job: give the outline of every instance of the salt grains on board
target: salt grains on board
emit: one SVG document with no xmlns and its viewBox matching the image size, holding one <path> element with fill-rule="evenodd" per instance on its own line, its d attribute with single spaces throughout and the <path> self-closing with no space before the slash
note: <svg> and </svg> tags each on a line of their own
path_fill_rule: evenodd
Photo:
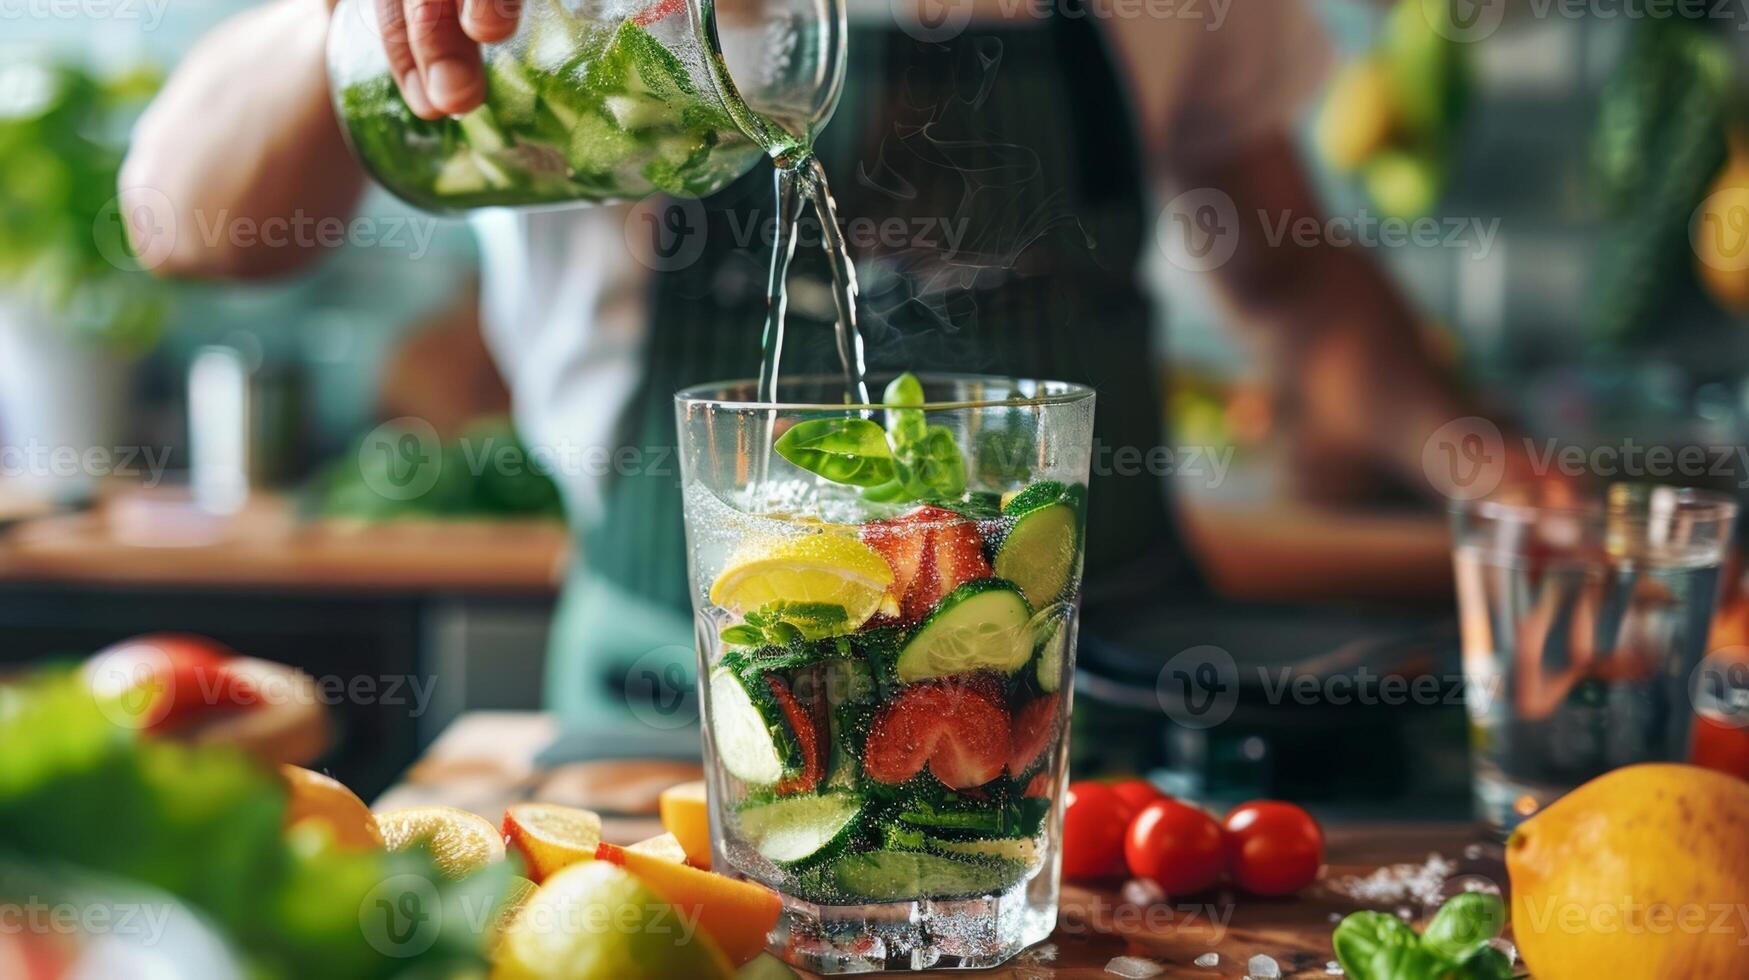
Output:
<svg viewBox="0 0 1749 980">
<path fill-rule="evenodd" d="M 1424 906 L 1437 907 L 1440 903 L 1445 882 L 1457 868 L 1456 864 L 1436 853 L 1430 853 L 1423 864 L 1401 864 L 1382 867 L 1365 876 L 1346 876 L 1332 883 L 1332 890 L 1363 903 L 1376 905 L 1414 899 Z"/>
<path fill-rule="evenodd" d="M 1159 975 L 1164 972 L 1164 967 L 1155 961 L 1138 957 L 1120 956 L 1109 961 L 1105 968 L 1106 972 L 1133 980 L 1142 980 Z"/>
</svg>

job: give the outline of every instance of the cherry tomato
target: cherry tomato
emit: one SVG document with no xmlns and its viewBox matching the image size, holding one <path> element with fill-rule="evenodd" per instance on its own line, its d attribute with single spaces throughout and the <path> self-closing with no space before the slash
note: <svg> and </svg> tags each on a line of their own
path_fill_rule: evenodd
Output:
<svg viewBox="0 0 1749 980">
<path fill-rule="evenodd" d="M 1324 860 L 1324 839 L 1317 822 L 1303 809 L 1291 803 L 1268 801 L 1254 801 L 1235 808 L 1225 819 L 1228 868 L 1235 883 L 1246 891 L 1259 896 L 1278 896 L 1294 894 L 1314 881 Z"/>
<path fill-rule="evenodd" d="M 1153 801 L 1170 797 L 1145 779 L 1135 778 L 1119 781 L 1112 784 L 1113 791 L 1129 805 L 1132 815 Z"/>
<path fill-rule="evenodd" d="M 1131 809 L 1109 784 L 1092 781 L 1070 783 L 1066 793 L 1063 816 L 1062 867 L 1064 876 L 1071 878 L 1093 878 L 1121 875 L 1124 867 L 1124 833 Z"/>
<path fill-rule="evenodd" d="M 1161 799 L 1148 804 L 1132 820 L 1125 837 L 1125 855 L 1128 867 L 1135 876 L 1152 880 L 1170 895 L 1200 892 L 1211 887 L 1219 881 L 1225 863 L 1224 844 L 1220 826 L 1211 816 L 1199 809 L 1172 799 Z"/>
</svg>

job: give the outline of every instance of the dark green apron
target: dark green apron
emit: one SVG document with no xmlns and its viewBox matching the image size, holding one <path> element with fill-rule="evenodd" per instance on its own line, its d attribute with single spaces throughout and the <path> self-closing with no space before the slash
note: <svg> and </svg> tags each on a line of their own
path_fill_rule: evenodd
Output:
<svg viewBox="0 0 1749 980">
<path fill-rule="evenodd" d="M 1102 38 L 1090 18 L 1059 16 L 1041 24 L 973 26 L 947 44 L 920 42 L 896 30 L 852 30 L 845 98 L 816 148 L 831 180 L 862 282 L 861 313 L 871 372 L 956 371 L 1058 379 L 1092 384 L 1099 395 L 1087 546 L 1087 597 L 1157 593 L 1181 578 L 1186 567 L 1168 518 L 1163 479 L 1139 464 L 1160 441 L 1163 412 L 1150 302 L 1141 283 L 1142 251 L 1150 240 L 1151 218 L 1130 111 Z M 600 521 L 580 530 L 581 556 L 555 627 L 547 680 L 548 701 L 567 722 L 592 727 L 631 715 L 658 728 L 681 723 L 695 662 L 675 446 L 673 392 L 703 382 L 751 377 L 758 365 L 769 236 L 748 231 L 769 228 L 773 208 L 770 166 L 764 165 L 706 203 L 705 254 L 684 269 L 657 275 L 650 296 L 652 319 L 641 391 L 623 422 L 619 440 L 667 463 L 616 479 Z M 796 257 L 783 369 L 790 376 L 839 370 L 830 319 L 809 319 L 802 296 L 824 296 L 825 260 L 805 244 Z"/>
</svg>

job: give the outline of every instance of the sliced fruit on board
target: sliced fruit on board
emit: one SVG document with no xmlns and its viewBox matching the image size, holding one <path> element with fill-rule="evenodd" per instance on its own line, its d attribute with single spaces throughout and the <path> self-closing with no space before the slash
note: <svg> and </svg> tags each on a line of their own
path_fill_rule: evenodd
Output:
<svg viewBox="0 0 1749 980">
<path fill-rule="evenodd" d="M 626 850 L 655 857 L 678 864 L 688 863 L 686 852 L 673 833 L 663 833 L 637 842 L 627 846 Z"/>
<path fill-rule="evenodd" d="M 710 870 L 712 855 L 707 785 L 702 779 L 671 786 L 660 794 L 658 805 L 661 823 L 666 830 L 675 837 L 684 850 L 688 863 L 705 870 Z"/>
<path fill-rule="evenodd" d="M 506 929 L 494 955 L 493 980 L 664 980 L 681 977 L 703 980 L 727 980 L 735 975 L 732 963 L 709 935 L 685 932 L 675 920 L 677 912 L 661 892 L 625 869 L 605 862 L 590 862 L 565 868 L 537 890 Z"/>
<path fill-rule="evenodd" d="M 335 844 L 343 850 L 354 851 L 384 848 L 384 840 L 375 816 L 364 802 L 345 785 L 327 775 L 297 766 L 281 765 L 278 773 L 288 793 L 283 825 L 288 831 L 300 826 L 318 824 L 325 828 Z"/>
<path fill-rule="evenodd" d="M 898 655 L 896 666 L 897 681 L 907 683 L 982 670 L 992 670 L 1011 675 L 1032 659 L 1032 642 L 1027 628 L 1033 614 L 1017 587 L 1004 580 L 987 578 L 964 583 L 947 595 L 917 628 Z"/>
<path fill-rule="evenodd" d="M 870 725 L 862 762 L 869 777 L 883 783 L 896 784 L 910 780 L 926 767 L 941 783 L 956 790 L 980 786 L 1002 774 L 1011 752 L 1009 719 L 995 681 L 981 678 L 960 678 L 919 683 L 906 689 L 877 713 Z"/>
<path fill-rule="evenodd" d="M 568 865 L 593 858 L 601 833 L 601 817 L 590 811 L 556 804 L 524 803 L 506 808 L 502 823 L 503 836 L 524 861 L 528 876 L 538 884 Z"/>
<path fill-rule="evenodd" d="M 1061 729 L 1059 714 L 1060 696 L 1055 693 L 1027 701 L 1015 711 L 1011 725 L 1011 750 L 1008 763 L 1009 774 L 1016 779 L 1026 779 L 1036 766 L 1042 764 Z"/>
<path fill-rule="evenodd" d="M 505 857 L 505 845 L 499 833 L 488 821 L 474 813 L 454 807 L 432 805 L 406 808 L 377 814 L 378 825 L 388 851 L 397 851 L 421 845 L 429 851 L 440 871 L 447 877 L 460 878 Z"/>
<path fill-rule="evenodd" d="M 765 858 L 782 867 L 794 868 L 812 865 L 840 854 L 860 828 L 863 805 L 856 795 L 848 793 L 826 793 L 821 795 L 794 797 L 744 806 L 735 816 L 743 837 Z"/>
<path fill-rule="evenodd" d="M 604 843 L 597 850 L 597 859 L 624 867 L 689 919 L 695 918 L 700 929 L 709 935 L 736 966 L 754 958 L 764 949 L 768 933 L 775 926 L 783 905 L 776 892 L 762 886 Z"/>
</svg>

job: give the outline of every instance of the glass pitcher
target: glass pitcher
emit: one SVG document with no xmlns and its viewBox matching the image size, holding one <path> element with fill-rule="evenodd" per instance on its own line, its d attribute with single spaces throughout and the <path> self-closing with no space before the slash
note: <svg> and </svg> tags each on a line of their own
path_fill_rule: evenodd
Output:
<svg viewBox="0 0 1749 980">
<path fill-rule="evenodd" d="M 327 49 L 330 84 L 338 117 L 354 152 L 379 183 L 413 206 L 437 213 L 490 206 L 539 207 L 638 199 L 657 192 L 697 198 L 717 191 L 750 169 L 762 154 L 782 160 L 806 149 L 835 108 L 842 85 L 846 33 L 842 0 L 531 0 L 510 39 L 482 47 L 487 87 L 485 104 L 464 115 L 427 122 L 411 112 L 394 82 L 378 29 L 374 0 L 339 0 L 331 22 Z"/>
</svg>

